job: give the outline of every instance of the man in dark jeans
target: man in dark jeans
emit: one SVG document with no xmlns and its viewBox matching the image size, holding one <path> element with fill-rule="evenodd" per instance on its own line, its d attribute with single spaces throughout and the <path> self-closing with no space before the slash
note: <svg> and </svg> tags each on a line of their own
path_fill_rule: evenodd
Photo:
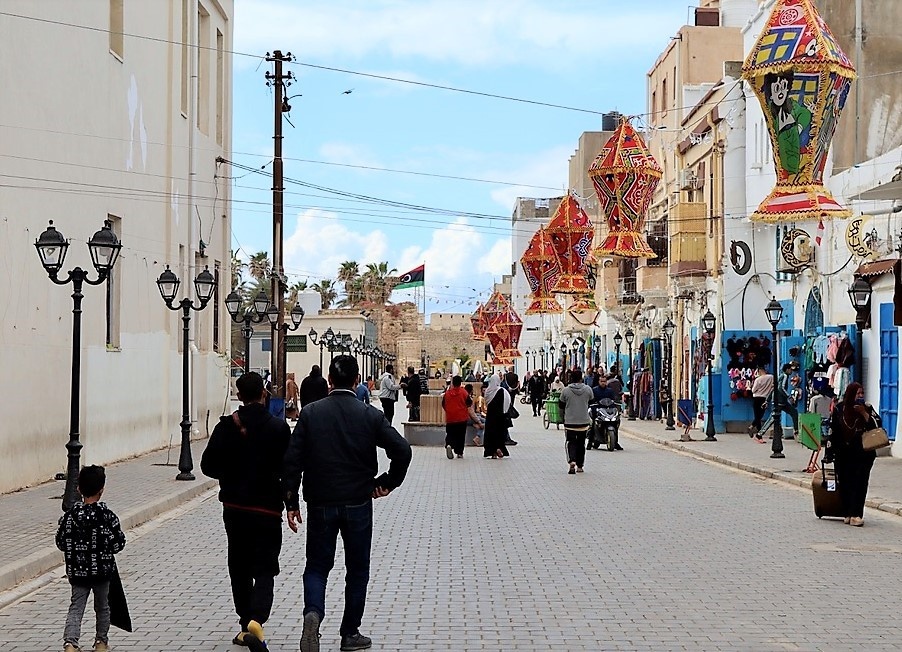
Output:
<svg viewBox="0 0 902 652">
<path fill-rule="evenodd" d="M 420 421 L 420 398 L 423 393 L 423 381 L 419 375 L 411 365 L 407 368 L 408 375 L 401 384 L 408 402 L 408 406 L 409 412 L 408 421 L 412 422 L 416 422 Z"/>
<path fill-rule="evenodd" d="M 306 406 L 302 411 L 290 441 L 284 464 L 284 493 L 289 527 L 295 532 L 301 519 L 298 490 L 303 480 L 303 498 L 307 504 L 306 565 L 303 577 L 304 589 L 303 631 L 300 646 L 301 652 L 319 652 L 319 628 L 325 613 L 325 598 L 328 575 L 334 564 L 337 536 L 341 534 L 345 551 L 345 607 L 340 629 L 342 651 L 369 649 L 372 640 L 359 632 L 365 605 L 370 566 L 374 499 L 386 496 L 403 482 L 411 459 L 411 446 L 388 422 L 381 411 L 356 399 L 354 388 L 359 369 L 356 359 L 348 355 L 339 355 L 331 362 L 328 375 L 332 390 L 327 398 Z M 384 449 L 390 461 L 389 470 L 378 477 L 377 447 Z"/>
<path fill-rule="evenodd" d="M 223 503 L 223 519 L 228 541 L 228 566 L 235 608 L 239 618 L 240 630 L 232 643 L 255 650 L 266 650 L 263 626 L 269 617 L 273 601 L 274 578 L 279 572 L 279 556 L 282 539 L 282 496 L 281 477 L 282 465 L 290 434 L 289 427 L 284 420 L 273 417 L 265 408 L 264 381 L 259 374 L 250 371 L 236 380 L 238 397 L 244 404 L 235 413 L 222 417 L 214 429 L 201 460 L 201 471 L 220 482 L 219 500 Z"/>
</svg>

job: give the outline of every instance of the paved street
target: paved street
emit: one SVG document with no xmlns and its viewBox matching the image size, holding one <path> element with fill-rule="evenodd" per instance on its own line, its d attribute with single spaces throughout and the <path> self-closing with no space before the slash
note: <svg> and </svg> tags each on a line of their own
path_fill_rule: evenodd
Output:
<svg viewBox="0 0 902 652">
<path fill-rule="evenodd" d="M 448 461 L 440 448 L 416 448 L 408 480 L 397 493 L 376 503 L 376 528 L 370 597 L 362 631 L 374 637 L 374 650 L 882 650 L 902 649 L 902 635 L 886 615 L 896 602 L 902 573 L 902 518 L 870 510 L 861 530 L 813 517 L 808 491 L 703 461 L 628 437 L 624 453 L 588 452 L 585 475 L 566 475 L 562 431 L 546 430 L 526 413 L 518 420 L 512 457 L 503 461 L 482 460 L 481 450 L 469 449 L 464 460 Z M 225 543 L 216 496 L 211 496 L 131 541 L 119 558 L 136 628 L 132 634 L 112 630 L 112 646 L 119 651 L 229 651 L 234 626 L 224 559 Z M 69 587 L 59 571 L 58 579 L 0 611 L 0 627 L 7 652 L 42 652 L 59 649 Z M 300 633 L 303 535 L 291 535 L 287 530 L 276 602 L 269 628 L 270 650 L 296 650 Z M 323 625 L 323 650 L 338 650 L 339 612 L 331 611 Z M 335 608 L 340 602 L 342 573 L 335 570 L 326 608 Z M 110 484 L 110 500 L 120 487 Z"/>
</svg>

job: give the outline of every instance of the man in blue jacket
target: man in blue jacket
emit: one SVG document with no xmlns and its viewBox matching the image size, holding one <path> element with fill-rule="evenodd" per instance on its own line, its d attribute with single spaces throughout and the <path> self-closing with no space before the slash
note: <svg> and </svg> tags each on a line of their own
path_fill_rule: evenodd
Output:
<svg viewBox="0 0 902 652">
<path fill-rule="evenodd" d="M 328 575 L 334 564 L 337 536 L 341 534 L 345 549 L 345 608 L 340 630 L 342 651 L 369 649 L 372 640 L 359 632 L 365 605 L 369 575 L 372 534 L 373 499 L 386 496 L 403 482 L 411 459 L 411 446 L 385 419 L 383 412 L 357 400 L 354 389 L 359 372 L 357 360 L 350 355 L 338 355 L 330 364 L 328 376 L 332 389 L 327 398 L 305 406 L 294 429 L 285 458 L 283 476 L 288 525 L 295 533 L 301 519 L 298 491 L 302 483 L 304 500 L 307 504 L 306 563 L 304 574 L 304 620 L 300 648 L 302 652 L 319 652 L 319 626 L 325 614 L 325 598 Z M 384 449 L 390 461 L 389 472 L 378 475 L 377 447 Z"/>
</svg>

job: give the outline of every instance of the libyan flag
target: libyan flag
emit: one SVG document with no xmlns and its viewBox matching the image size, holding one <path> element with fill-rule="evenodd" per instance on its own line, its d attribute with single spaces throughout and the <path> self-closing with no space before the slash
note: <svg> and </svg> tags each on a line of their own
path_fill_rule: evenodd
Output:
<svg viewBox="0 0 902 652">
<path fill-rule="evenodd" d="M 400 275 L 398 284 L 393 289 L 402 289 L 426 285 L 425 284 L 425 263 L 404 274 Z"/>
</svg>

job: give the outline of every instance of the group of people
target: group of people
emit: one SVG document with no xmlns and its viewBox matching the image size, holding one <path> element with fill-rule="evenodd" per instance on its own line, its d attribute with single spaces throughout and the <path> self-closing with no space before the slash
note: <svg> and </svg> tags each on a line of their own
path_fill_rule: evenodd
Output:
<svg viewBox="0 0 902 652">
<path fill-rule="evenodd" d="M 331 361 L 326 380 L 316 366 L 298 389 L 299 413 L 293 433 L 285 420 L 273 416 L 267 408 L 263 377 L 254 372 L 246 373 L 235 381 L 241 406 L 234 413 L 221 417 L 208 442 L 200 463 L 202 473 L 219 480 L 231 588 L 239 628 L 231 642 L 257 652 L 267 649 L 264 627 L 273 606 L 275 578 L 280 572 L 283 506 L 289 528 L 296 533 L 302 520 L 300 499 L 307 503 L 306 556 L 303 578 L 304 592 L 303 625 L 299 648 L 303 652 L 320 651 L 320 625 L 326 614 L 325 598 L 328 575 L 333 567 L 338 536 L 343 537 L 345 558 L 345 604 L 340 627 L 341 651 L 363 650 L 371 647 L 371 639 L 360 632 L 369 579 L 373 520 L 373 499 L 384 498 L 403 483 L 411 460 L 411 446 L 386 419 L 383 413 L 358 397 L 356 387 L 361 384 L 358 363 L 351 355 L 338 355 Z M 82 620 L 88 596 L 93 592 L 96 615 L 95 651 L 107 651 L 110 614 L 108 599 L 111 581 L 118 576 L 114 556 L 126 544 L 117 517 L 100 501 L 106 480 L 101 467 L 84 467 L 77 482 L 83 501 L 61 517 L 56 543 L 64 553 L 72 594 L 64 634 L 64 652 L 78 652 Z M 377 451 L 381 447 L 390 460 L 387 472 L 379 474 Z"/>
</svg>

